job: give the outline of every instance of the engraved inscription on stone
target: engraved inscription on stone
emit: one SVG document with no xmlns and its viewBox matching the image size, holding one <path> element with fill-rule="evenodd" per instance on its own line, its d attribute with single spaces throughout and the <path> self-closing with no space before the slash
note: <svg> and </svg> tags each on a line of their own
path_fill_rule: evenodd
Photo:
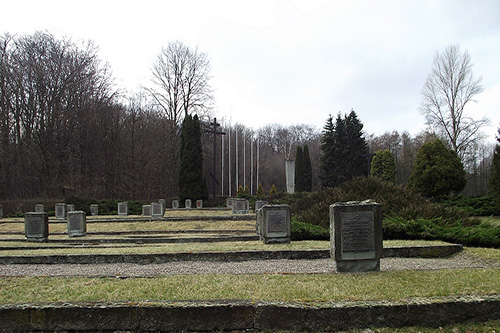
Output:
<svg viewBox="0 0 500 333">
<path fill-rule="evenodd" d="M 375 250 L 374 237 L 374 215 L 372 211 L 367 211 L 363 212 L 345 212 L 341 213 L 342 235 L 342 252 L 366 252 Z"/>
<path fill-rule="evenodd" d="M 75 217 L 69 218 L 69 228 L 70 232 L 78 232 L 83 230 L 84 229 L 82 223 L 83 225 L 83 220 L 79 217 L 77 216 L 73 216 Z"/>
<path fill-rule="evenodd" d="M 286 211 L 284 210 L 269 210 L 267 213 L 267 217 L 268 233 L 282 233 L 287 231 L 286 224 Z"/>
<path fill-rule="evenodd" d="M 43 218 L 33 217 L 32 217 L 27 219 L 26 224 L 27 230 L 27 234 L 33 236 L 42 235 Z"/>
</svg>

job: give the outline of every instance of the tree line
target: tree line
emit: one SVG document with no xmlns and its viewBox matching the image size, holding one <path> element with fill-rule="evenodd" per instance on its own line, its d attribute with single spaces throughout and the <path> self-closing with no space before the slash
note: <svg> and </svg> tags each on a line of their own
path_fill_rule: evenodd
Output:
<svg viewBox="0 0 500 333">
<path fill-rule="evenodd" d="M 306 147 L 310 163 L 306 167 L 307 181 L 298 178 L 298 189 L 308 191 L 336 185 L 348 178 L 369 173 L 369 161 L 377 150 L 389 150 L 394 157 L 395 178 L 397 183 L 408 184 L 418 150 L 423 144 L 436 138 L 438 131 L 421 133 L 413 137 L 407 132 L 389 132 L 378 136 L 368 135 L 354 111 L 334 118 L 330 116 L 322 132 L 306 124 L 289 125 L 268 124 L 258 129 L 249 128 L 242 124 L 232 124 L 222 118 L 220 130 L 226 133 L 217 137 L 214 152 L 213 137 L 208 129 L 213 118 L 213 98 L 209 80 L 210 66 L 207 55 L 180 42 L 169 43 L 159 54 L 153 65 L 151 85 L 132 95 L 126 95 L 115 88 L 109 66 L 99 58 L 97 47 L 89 42 L 74 42 L 69 39 L 58 39 L 46 32 L 37 32 L 31 35 L 13 36 L 6 34 L 0 38 L 0 199 L 81 197 L 125 199 L 177 198 L 181 195 L 179 185 L 183 141 L 181 131 L 183 120 L 196 117 L 200 127 L 201 150 L 202 182 L 216 183 L 216 196 L 235 196 L 240 185 L 256 194 L 259 183 L 267 194 L 273 186 L 283 192 L 286 188 L 284 165 L 286 159 L 296 159 L 300 168 L 304 168 Z M 457 143 L 457 149 L 467 152 L 464 164 L 468 180 L 466 190 L 471 194 L 486 193 L 493 149 L 476 138 L 463 149 L 464 144 Z M 216 175 L 212 173 L 214 157 L 217 165 Z M 186 143 L 194 138 L 184 138 Z"/>
</svg>

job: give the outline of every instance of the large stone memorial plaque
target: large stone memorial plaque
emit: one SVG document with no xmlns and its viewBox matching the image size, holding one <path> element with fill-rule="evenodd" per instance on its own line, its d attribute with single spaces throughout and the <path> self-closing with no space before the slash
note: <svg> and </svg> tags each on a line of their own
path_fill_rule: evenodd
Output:
<svg viewBox="0 0 500 333">
<path fill-rule="evenodd" d="M 55 215 L 56 219 L 65 219 L 66 217 L 66 204 L 64 203 L 57 203 L 55 206 Z"/>
<path fill-rule="evenodd" d="M 86 236 L 86 213 L 83 211 L 72 211 L 67 213 L 67 229 L 69 237 L 77 237 Z"/>
<path fill-rule="evenodd" d="M 28 241 L 47 241 L 49 233 L 48 226 L 48 214 L 44 213 L 31 212 L 27 212 L 24 219 L 25 221 L 25 235 Z"/>
<path fill-rule="evenodd" d="M 257 213 L 257 221 L 256 226 L 257 232 L 260 237 L 266 244 L 273 243 L 289 243 L 291 239 L 291 211 L 289 205 L 264 205 Z"/>
<path fill-rule="evenodd" d="M 334 260 L 336 264 L 336 270 L 339 272 L 352 272 L 375 271 L 380 270 L 380 259 L 382 252 L 382 213 L 380 204 L 370 201 L 337 203 L 330 206 L 330 232 L 331 256 Z"/>
</svg>

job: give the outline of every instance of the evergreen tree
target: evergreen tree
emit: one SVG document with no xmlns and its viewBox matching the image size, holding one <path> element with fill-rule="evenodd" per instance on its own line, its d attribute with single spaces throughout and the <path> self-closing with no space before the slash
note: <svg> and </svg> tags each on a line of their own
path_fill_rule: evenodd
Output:
<svg viewBox="0 0 500 333">
<path fill-rule="evenodd" d="M 489 184 L 488 182 L 490 192 L 496 200 L 497 204 L 500 210 L 500 129 L 498 129 L 499 136 L 496 138 L 498 142 L 495 147 L 492 163 L 490 171 Z"/>
<path fill-rule="evenodd" d="M 394 158 L 392 154 L 389 150 L 381 150 L 376 152 L 371 164 L 371 176 L 376 177 L 382 180 L 390 182 L 395 183 L 396 179 L 396 174 L 395 163 Z"/>
<path fill-rule="evenodd" d="M 367 174 L 366 160 L 368 149 L 365 139 L 362 132 L 363 125 L 359 121 L 355 112 L 351 111 L 350 115 L 344 115 L 344 118 L 339 112 L 334 126 L 331 115 L 328 119 L 323 132 L 321 149 L 322 149 L 321 165 L 322 171 L 322 187 L 333 187 L 353 178 Z"/>
<path fill-rule="evenodd" d="M 416 155 L 415 164 L 409 180 L 408 186 L 416 190 L 426 197 L 433 197 L 443 195 L 448 195 L 451 191 L 459 192 L 466 186 L 465 172 L 459 157 L 455 152 L 447 148 L 441 140 L 437 139 L 426 143 L 419 148 Z"/>
<path fill-rule="evenodd" d="M 345 119 L 345 128 L 347 141 L 345 146 L 346 150 L 345 162 L 343 165 L 347 180 L 360 176 L 368 176 L 367 163 L 368 147 L 362 131 L 363 129 L 363 125 L 359 120 L 354 110 L 353 109 Z"/>
<path fill-rule="evenodd" d="M 304 181 L 304 191 L 311 192 L 312 190 L 312 165 L 309 153 L 308 145 L 306 143 L 303 148 L 303 155 L 302 155 L 304 167 L 304 173 L 303 177 Z"/>
<path fill-rule="evenodd" d="M 304 172 L 304 164 L 303 151 L 302 146 L 298 145 L 296 149 L 295 164 L 295 190 L 296 192 L 300 192 L 304 191 L 304 178 L 303 180 Z"/>
<path fill-rule="evenodd" d="M 206 184 L 206 180 L 203 175 L 203 161 L 200 123 L 197 115 L 186 115 L 183 122 L 181 130 L 181 148 L 180 157 L 179 180 L 179 198 L 181 202 L 187 199 L 195 200 L 199 199 L 208 200 L 208 188 Z"/>
<path fill-rule="evenodd" d="M 321 164 L 321 178 L 322 186 L 325 188 L 334 186 L 334 176 L 333 171 L 335 162 L 334 159 L 334 155 L 333 151 L 334 147 L 334 136 L 335 128 L 333 124 L 333 119 L 331 115 L 330 115 L 323 129 L 323 133 L 321 139 L 321 150 L 322 152 L 320 160 Z"/>
</svg>

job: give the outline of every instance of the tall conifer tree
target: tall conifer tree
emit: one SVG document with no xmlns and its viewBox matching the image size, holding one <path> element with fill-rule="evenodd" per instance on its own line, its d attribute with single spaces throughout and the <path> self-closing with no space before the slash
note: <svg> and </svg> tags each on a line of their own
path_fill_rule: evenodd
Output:
<svg viewBox="0 0 500 333">
<path fill-rule="evenodd" d="M 181 130 L 181 147 L 180 158 L 179 181 L 179 197 L 181 201 L 188 199 L 194 200 L 201 199 L 208 199 L 208 190 L 205 179 L 203 175 L 203 161 L 200 123 L 197 115 L 194 116 L 186 115 L 183 122 Z"/>
<path fill-rule="evenodd" d="M 311 192 L 312 190 L 312 166 L 309 151 L 307 143 L 303 148 L 303 155 L 302 155 L 304 167 L 304 173 L 303 177 L 304 181 L 304 187 L 303 191 Z"/>
</svg>

